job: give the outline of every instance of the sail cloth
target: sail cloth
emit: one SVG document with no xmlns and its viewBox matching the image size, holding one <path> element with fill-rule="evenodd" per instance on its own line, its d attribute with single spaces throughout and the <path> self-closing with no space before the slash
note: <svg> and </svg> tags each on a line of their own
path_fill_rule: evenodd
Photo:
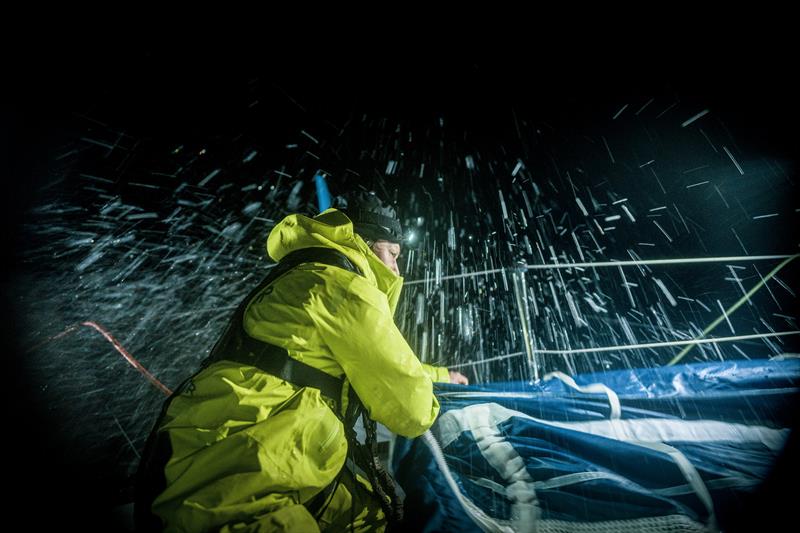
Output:
<svg viewBox="0 0 800 533">
<path fill-rule="evenodd" d="M 725 529 L 747 497 L 764 480 L 787 442 L 800 379 L 800 359 L 744 360 L 601 372 L 570 377 L 556 372 L 536 382 L 509 382 L 472 386 L 436 384 L 441 412 L 430 433 L 416 439 L 396 439 L 391 465 L 404 492 L 408 531 L 437 531 L 700 531 Z"/>
</svg>

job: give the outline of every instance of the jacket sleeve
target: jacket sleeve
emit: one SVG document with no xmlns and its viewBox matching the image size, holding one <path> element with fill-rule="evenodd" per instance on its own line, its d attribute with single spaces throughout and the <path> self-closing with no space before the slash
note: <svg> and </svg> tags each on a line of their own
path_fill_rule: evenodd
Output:
<svg viewBox="0 0 800 533">
<path fill-rule="evenodd" d="M 326 285 L 326 290 L 315 292 L 310 309 L 317 330 L 339 364 L 373 420 L 381 423 L 393 432 L 406 437 L 415 437 L 423 433 L 433 424 L 439 411 L 439 404 L 432 391 L 431 375 L 423 366 L 394 323 L 386 296 L 360 276 L 353 275 L 346 278 L 336 275 L 336 280 Z"/>
<path fill-rule="evenodd" d="M 428 374 L 433 382 L 450 383 L 449 369 L 446 367 L 435 366 L 424 363 L 422 363 L 422 367 Z"/>
</svg>

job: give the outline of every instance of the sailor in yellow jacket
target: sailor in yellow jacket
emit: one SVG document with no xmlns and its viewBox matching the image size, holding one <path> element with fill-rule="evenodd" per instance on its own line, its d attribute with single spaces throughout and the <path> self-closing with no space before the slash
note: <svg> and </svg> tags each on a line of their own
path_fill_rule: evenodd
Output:
<svg viewBox="0 0 800 533">
<path fill-rule="evenodd" d="M 382 531 L 387 521 L 368 481 L 344 467 L 349 451 L 343 423 L 333 403 L 313 387 L 301 387 L 252 365 L 224 359 L 225 355 L 204 368 L 170 398 L 154 431 L 164 462 L 155 474 L 163 488 L 143 504 L 137 500 L 137 527 L 145 527 L 139 515 L 145 513 L 151 527 L 159 522 L 164 531 L 301 531 Z M 330 248 L 344 255 L 360 273 L 322 263 L 304 262 L 278 277 L 247 303 L 241 324 L 248 337 L 287 349 L 289 357 L 343 380 L 345 389 L 355 391 L 369 417 L 400 436 L 416 437 L 432 426 L 440 408 L 431 388 L 434 381 L 467 383 L 464 375 L 421 363 L 392 320 L 403 283 L 397 264 L 400 248 L 396 232 L 380 234 L 389 227 L 359 223 L 359 212 L 387 210 L 378 199 L 361 196 L 359 209 L 329 209 L 314 218 L 298 215 L 287 216 L 271 232 L 266 243 L 269 256 L 279 262 L 292 252 L 315 247 Z M 312 515 L 310 503 L 324 495 L 325 502 Z"/>
</svg>

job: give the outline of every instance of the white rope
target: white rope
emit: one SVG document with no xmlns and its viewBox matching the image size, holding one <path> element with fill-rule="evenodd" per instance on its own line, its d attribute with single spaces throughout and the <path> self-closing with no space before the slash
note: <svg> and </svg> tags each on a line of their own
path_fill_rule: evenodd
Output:
<svg viewBox="0 0 800 533">
<path fill-rule="evenodd" d="M 544 381 L 555 378 L 559 380 L 571 388 L 581 393 L 600 393 L 604 394 L 608 397 L 610 408 L 610 419 L 619 419 L 621 415 L 621 406 L 618 396 L 614 390 L 602 383 L 595 383 L 584 386 L 580 386 L 575 382 L 573 378 L 559 371 L 555 371 L 547 374 L 541 379 Z"/>
<path fill-rule="evenodd" d="M 651 449 L 666 455 L 673 461 L 684 477 L 698 498 L 705 507 L 708 514 L 706 524 L 711 531 L 718 531 L 713 500 L 710 493 L 701 476 L 692 462 L 678 449 L 662 442 L 644 442 L 631 440 L 626 442 L 639 446 Z"/>
<path fill-rule="evenodd" d="M 465 495 L 460 490 L 444 457 L 441 447 L 438 442 L 429 429 L 421 437 L 423 441 L 429 448 L 440 471 L 444 476 L 447 483 L 457 500 L 461 505 L 468 517 L 483 531 L 487 533 L 513 533 L 513 529 L 488 515 Z"/>
</svg>

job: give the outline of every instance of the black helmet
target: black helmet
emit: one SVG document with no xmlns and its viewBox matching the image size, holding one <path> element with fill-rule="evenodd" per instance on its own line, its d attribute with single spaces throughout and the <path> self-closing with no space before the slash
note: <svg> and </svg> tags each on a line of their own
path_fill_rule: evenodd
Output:
<svg viewBox="0 0 800 533">
<path fill-rule="evenodd" d="M 383 240 L 398 243 L 405 243 L 405 238 L 400 221 L 394 208 L 390 205 L 384 204 L 374 192 L 356 191 L 339 197 L 339 208 L 353 223 L 355 232 L 364 239 L 372 241 Z"/>
</svg>

